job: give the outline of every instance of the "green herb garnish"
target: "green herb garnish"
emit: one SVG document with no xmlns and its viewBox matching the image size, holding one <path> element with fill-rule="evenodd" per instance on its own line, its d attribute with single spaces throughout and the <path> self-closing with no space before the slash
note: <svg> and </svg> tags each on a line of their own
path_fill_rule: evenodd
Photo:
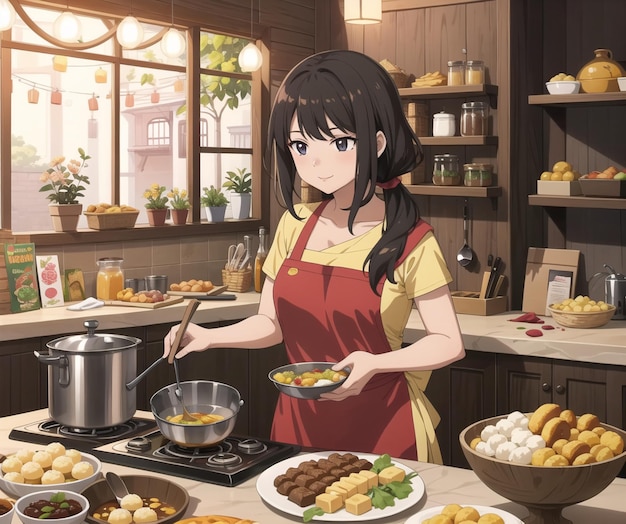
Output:
<svg viewBox="0 0 626 524">
<path fill-rule="evenodd" d="M 65 501 L 65 493 L 63 492 L 58 492 L 56 493 L 50 497 L 50 502 L 60 503 Z"/>
<path fill-rule="evenodd" d="M 321 516 L 325 513 L 323 509 L 319 507 L 315 506 L 314 506 L 304 511 L 303 516 L 303 521 L 306 522 L 310 522 L 314 517 L 315 516 Z"/>
</svg>

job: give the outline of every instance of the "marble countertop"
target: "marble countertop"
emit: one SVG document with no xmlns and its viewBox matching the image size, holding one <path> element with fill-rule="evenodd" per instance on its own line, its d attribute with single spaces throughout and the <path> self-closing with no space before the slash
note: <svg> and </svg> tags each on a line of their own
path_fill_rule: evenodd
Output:
<svg viewBox="0 0 626 524">
<path fill-rule="evenodd" d="M 531 356 L 604 364 L 626 366 L 626 320 L 612 320 L 603 327 L 591 329 L 562 328 L 549 317 L 541 317 L 545 322 L 542 326 L 551 325 L 557 329 L 545 330 L 538 324 L 511 322 L 522 312 L 508 312 L 491 316 L 457 315 L 467 350 Z M 88 319 L 98 319 L 100 330 L 114 329 L 180 322 L 188 300 L 183 302 L 156 309 L 149 309 L 127 306 L 107 306 L 86 311 L 68 311 L 66 306 L 8 315 L 0 315 L 0 341 L 19 340 L 26 338 L 81 333 L 86 332 L 82 322 Z M 236 301 L 202 301 L 192 320 L 197 323 L 206 323 L 241 319 L 256 313 L 260 295 L 254 292 L 236 294 Z M 405 333 L 405 341 L 411 342 L 424 335 L 425 331 L 417 311 L 413 309 Z M 539 328 L 544 336 L 534 337 L 526 336 L 526 330 Z"/>
<path fill-rule="evenodd" d="M 462 469 L 412 461 L 400 460 L 404 464 L 418 472 L 425 485 L 425 496 L 411 508 L 394 516 L 375 520 L 379 524 L 403 524 L 414 514 L 426 508 L 453 503 L 464 505 L 479 505 L 496 507 L 509 512 L 522 519 L 529 515 L 526 509 L 499 496 L 484 485 L 471 470 Z M 189 491 L 190 501 L 185 517 L 219 514 L 254 520 L 262 524 L 285 524 L 303 522 L 299 518 L 282 513 L 278 513 L 261 500 L 256 489 L 256 477 L 234 487 L 225 487 L 157 473 L 149 473 L 154 476 L 169 479 Z M 602 492 L 591 499 L 565 509 L 562 514 L 576 524 L 602 523 L 607 524 L 623 524 L 626 520 L 623 496 L 626 491 L 626 479 L 617 478 Z M 21 448 L 41 449 L 42 446 L 10 440 L 8 436 L 12 428 L 47 418 L 47 409 L 32 412 L 0 418 L 0 453 L 9 454 Z M 113 471 L 121 475 L 136 474 L 146 475 L 146 471 L 104 463 L 102 473 Z M 150 412 L 138 412 L 136 416 L 149 417 Z M 11 524 L 19 524 L 19 519 L 15 514 Z"/>
</svg>

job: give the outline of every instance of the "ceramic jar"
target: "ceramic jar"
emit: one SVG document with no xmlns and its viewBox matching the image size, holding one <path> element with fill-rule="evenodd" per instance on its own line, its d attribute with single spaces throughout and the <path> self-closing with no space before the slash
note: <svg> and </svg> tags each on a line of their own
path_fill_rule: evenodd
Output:
<svg viewBox="0 0 626 524">
<path fill-rule="evenodd" d="M 611 50 L 601 48 L 594 51 L 595 57 L 581 68 L 576 77 L 580 82 L 580 91 L 588 93 L 616 92 L 620 89 L 616 78 L 626 76 L 626 72 L 622 66 L 612 58 L 612 54 Z"/>
<path fill-rule="evenodd" d="M 433 129 L 432 133 L 434 137 L 451 137 L 455 135 L 456 124 L 455 123 L 455 114 L 446 113 L 442 111 L 433 115 Z"/>
</svg>

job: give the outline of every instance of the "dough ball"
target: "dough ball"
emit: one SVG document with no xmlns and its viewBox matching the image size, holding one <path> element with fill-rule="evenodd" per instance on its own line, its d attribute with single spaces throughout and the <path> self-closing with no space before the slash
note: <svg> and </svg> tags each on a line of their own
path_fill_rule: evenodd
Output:
<svg viewBox="0 0 626 524">
<path fill-rule="evenodd" d="M 81 452 L 75 449 L 70 449 L 66 450 L 65 455 L 71 458 L 74 464 L 78 463 L 82 460 L 82 456 Z"/>
<path fill-rule="evenodd" d="M 143 500 L 139 495 L 135 494 L 127 494 L 121 499 L 120 506 L 124 509 L 131 511 L 131 512 L 137 510 L 143 506 Z"/>
<path fill-rule="evenodd" d="M 94 474 L 94 470 L 92 465 L 88 462 L 82 461 L 74 465 L 71 472 L 72 477 L 78 480 L 84 479 Z"/>
<path fill-rule="evenodd" d="M 114 508 L 110 513 L 108 518 L 108 522 L 112 524 L 130 524 L 132 521 L 132 517 L 131 513 L 127 510 L 122 508 Z"/>
<path fill-rule="evenodd" d="M 485 513 L 478 519 L 477 524 L 505 524 L 504 520 L 498 515 L 493 513 Z"/>
<path fill-rule="evenodd" d="M 52 463 L 52 469 L 58 471 L 64 475 L 71 474 L 74 464 L 71 458 L 65 455 L 62 455 L 55 458 Z"/>
<path fill-rule="evenodd" d="M 569 466 L 569 463 L 567 459 L 561 455 L 557 455 L 555 454 L 547 459 L 544 463 L 543 465 L 547 467 L 552 467 Z"/>
<path fill-rule="evenodd" d="M 135 511 L 133 515 L 133 519 L 136 524 L 140 524 L 153 522 L 157 521 L 158 517 L 156 512 L 152 508 L 146 507 L 141 507 Z"/>
<path fill-rule="evenodd" d="M 554 449 L 557 454 L 562 454 L 563 448 L 569 441 L 565 439 L 559 439 L 551 446 L 553 450 Z"/>
<path fill-rule="evenodd" d="M 441 514 L 444 515 L 454 518 L 456 515 L 462 508 L 463 507 L 458 504 L 448 504 L 442 509 Z"/>
<path fill-rule="evenodd" d="M 12 455 L 2 462 L 2 473 L 20 472 L 24 463 L 18 458 Z"/>
<path fill-rule="evenodd" d="M 551 457 L 556 455 L 556 452 L 551 448 L 545 447 L 540 449 L 535 450 L 532 454 L 531 464 L 535 466 L 543 466 L 547 459 Z"/>
<path fill-rule="evenodd" d="M 516 464 L 527 465 L 531 464 L 532 457 L 532 453 L 528 447 L 522 446 L 518 447 L 512 451 L 509 457 L 509 461 Z"/>
<path fill-rule="evenodd" d="M 597 462 L 596 458 L 590 453 L 583 453 L 579 455 L 578 455 L 572 463 L 572 466 L 589 464 Z"/>
<path fill-rule="evenodd" d="M 507 416 L 507 420 L 508 420 L 513 423 L 516 427 L 519 427 L 518 424 L 523 418 L 526 418 L 524 414 L 519 411 L 513 411 Z"/>
<path fill-rule="evenodd" d="M 504 435 L 507 439 L 511 437 L 512 432 L 515 427 L 514 423 L 506 419 L 502 419 L 497 422 L 496 427 L 501 435 Z"/>
<path fill-rule="evenodd" d="M 19 483 L 24 483 L 24 478 L 20 472 L 10 472 L 3 475 L 3 479 L 8 482 Z M 606 448 L 609 452 L 611 451 Z"/>
<path fill-rule="evenodd" d="M 612 451 L 614 455 L 618 455 L 622 453 L 624 449 L 624 442 L 621 436 L 617 433 L 613 431 L 605 431 L 600 437 L 601 444 L 605 445 Z"/>
<path fill-rule="evenodd" d="M 44 472 L 41 478 L 41 483 L 46 485 L 51 484 L 61 484 L 65 483 L 65 475 L 59 471 L 53 470 L 49 470 Z"/>
<path fill-rule="evenodd" d="M 21 473 L 25 481 L 29 481 L 38 480 L 42 477 L 43 473 L 43 469 L 40 463 L 33 461 L 31 461 L 24 464 L 21 469 L 20 473 Z"/>
<path fill-rule="evenodd" d="M 52 455 L 46 451 L 41 450 L 35 452 L 33 456 L 32 461 L 40 464 L 43 469 L 50 468 L 53 460 Z"/>
<path fill-rule="evenodd" d="M 65 454 L 66 450 L 65 446 L 59 442 L 52 442 L 46 446 L 45 450 L 50 453 L 53 459 L 60 456 Z"/>
<path fill-rule="evenodd" d="M 494 452 L 503 444 L 507 442 L 507 438 L 503 435 L 499 434 L 497 434 L 490 437 L 487 442 L 487 446 L 489 446 Z"/>
<path fill-rule="evenodd" d="M 533 436 L 532 432 L 521 428 L 515 428 L 511 435 L 511 441 L 519 446 L 524 446 L 526 442 L 529 437 Z"/>
<path fill-rule="evenodd" d="M 17 451 L 14 456 L 19 459 L 22 463 L 25 463 L 31 461 L 34 454 L 34 451 L 26 448 L 24 448 Z"/>
<path fill-rule="evenodd" d="M 511 454 L 517 447 L 517 445 L 511 442 L 507 441 L 499 446 L 496 450 L 495 457 L 500 460 L 508 461 Z"/>
<path fill-rule="evenodd" d="M 546 443 L 543 438 L 539 435 L 533 435 L 528 437 L 524 445 L 529 448 L 533 452 L 539 449 L 546 448 Z"/>
<path fill-rule="evenodd" d="M 470 520 L 468 521 L 476 522 L 480 516 L 477 510 L 471 506 L 467 506 L 459 510 L 455 516 L 454 522 L 457 524 L 462 523 L 460 522 Z"/>
<path fill-rule="evenodd" d="M 592 414 L 584 414 L 579 417 L 576 428 L 580 431 L 591 430 L 600 425 L 599 419 L 596 415 Z"/>
<path fill-rule="evenodd" d="M 491 436 L 495 435 L 499 433 L 495 425 L 487 425 L 481 432 L 481 439 L 485 442 L 487 442 Z"/>
<path fill-rule="evenodd" d="M 583 430 L 578 436 L 578 440 L 587 443 L 591 447 L 600 444 L 600 436 L 592 431 L 588 430 Z"/>
<path fill-rule="evenodd" d="M 490 457 L 493 457 L 495 454 L 495 450 L 494 450 L 489 446 L 488 446 L 486 442 L 482 442 L 478 443 L 475 450 L 478 452 Z"/>
</svg>

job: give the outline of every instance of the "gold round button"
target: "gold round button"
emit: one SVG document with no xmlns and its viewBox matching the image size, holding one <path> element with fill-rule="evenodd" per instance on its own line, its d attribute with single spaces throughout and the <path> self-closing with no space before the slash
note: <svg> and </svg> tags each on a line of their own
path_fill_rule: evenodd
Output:
<svg viewBox="0 0 626 524">
<path fill-rule="evenodd" d="M 297 274 L 298 273 L 298 269 L 296 267 L 292 267 L 287 270 L 288 275 L 293 276 Z"/>
</svg>

